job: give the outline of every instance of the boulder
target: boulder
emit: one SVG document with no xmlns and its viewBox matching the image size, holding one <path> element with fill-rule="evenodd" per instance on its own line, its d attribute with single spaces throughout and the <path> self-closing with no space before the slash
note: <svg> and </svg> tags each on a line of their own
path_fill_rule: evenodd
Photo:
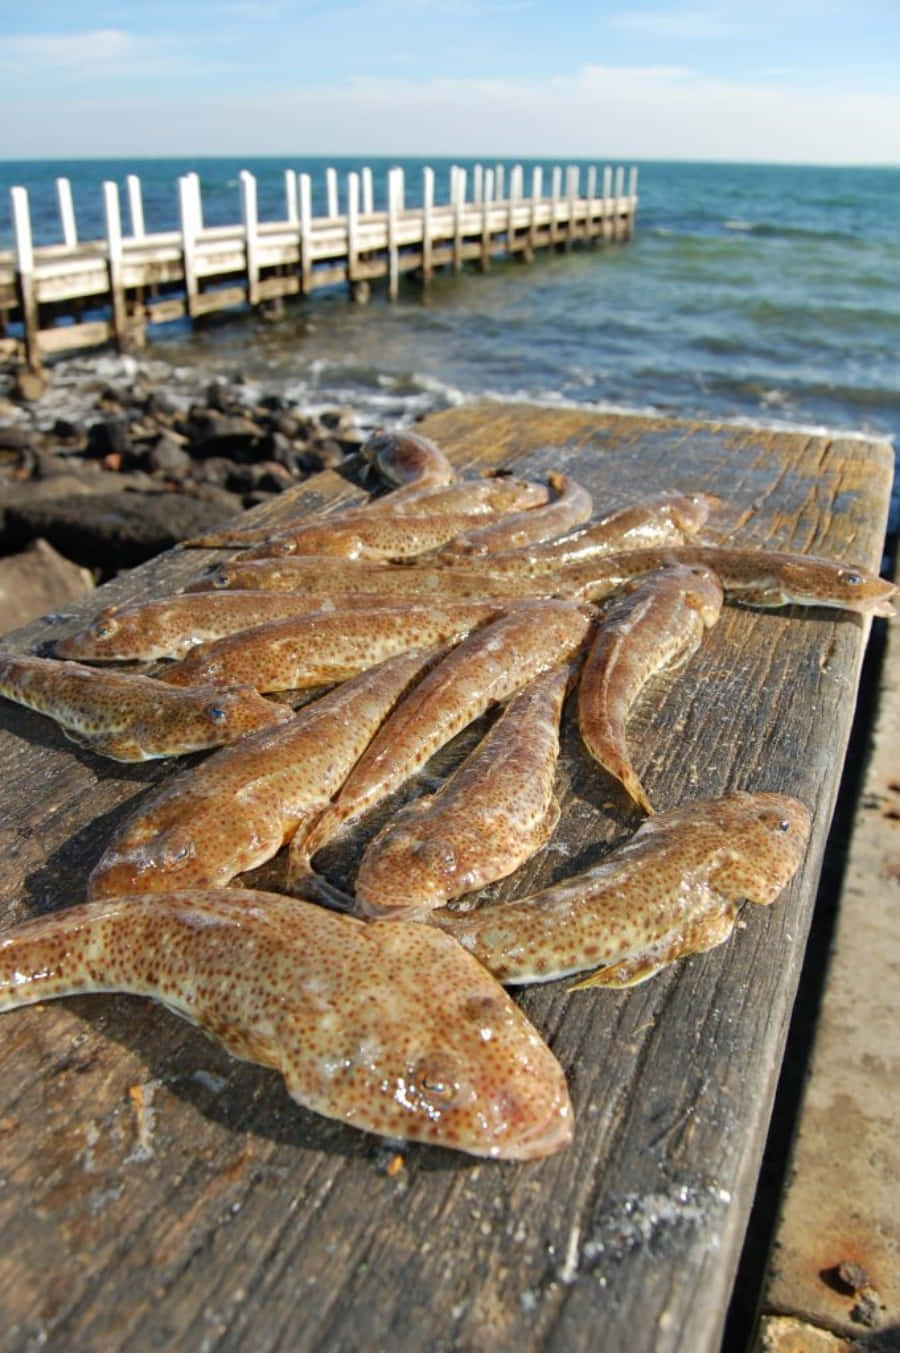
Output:
<svg viewBox="0 0 900 1353">
<path fill-rule="evenodd" d="M 24 552 L 0 559 L 0 634 L 14 629 L 87 593 L 94 585 L 91 573 L 62 557 L 46 540 L 40 538 L 33 541 Z"/>
</svg>

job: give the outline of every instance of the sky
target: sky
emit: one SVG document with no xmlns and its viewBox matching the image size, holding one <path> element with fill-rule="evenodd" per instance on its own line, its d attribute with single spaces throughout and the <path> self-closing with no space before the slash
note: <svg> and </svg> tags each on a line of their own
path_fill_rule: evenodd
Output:
<svg viewBox="0 0 900 1353">
<path fill-rule="evenodd" d="M 483 156 L 721 160 L 849 164 L 900 164 L 900 0 L 723 0 L 719 3 L 609 0 L 143 0 L 0 0 L 0 79 L 6 112 L 0 124 L 0 159 L 230 155 Z"/>
</svg>

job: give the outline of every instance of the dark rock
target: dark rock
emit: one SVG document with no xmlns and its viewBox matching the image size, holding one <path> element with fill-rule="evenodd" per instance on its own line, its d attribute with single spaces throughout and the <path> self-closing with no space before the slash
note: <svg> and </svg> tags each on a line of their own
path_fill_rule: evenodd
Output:
<svg viewBox="0 0 900 1353">
<path fill-rule="evenodd" d="M 184 447 L 182 440 L 172 433 L 164 433 L 146 455 L 147 467 L 151 472 L 182 480 L 189 476 L 193 467 L 193 459 Z"/>
<path fill-rule="evenodd" d="M 334 469 L 340 466 L 344 459 L 345 453 L 340 441 L 335 438 L 325 438 L 316 443 L 314 450 L 321 468 Z"/>
<path fill-rule="evenodd" d="M 144 401 L 144 412 L 158 420 L 169 420 L 180 412 L 178 405 L 164 390 L 151 390 Z"/>
<path fill-rule="evenodd" d="M 225 456 L 244 463 L 256 461 L 262 457 L 268 457 L 271 449 L 270 435 L 262 430 L 251 419 L 241 416 L 220 416 L 216 430 L 192 440 L 192 448 L 195 454 L 202 455 Z"/>
<path fill-rule="evenodd" d="M 347 431 L 355 427 L 356 421 L 354 410 L 347 408 L 338 408 L 322 411 L 319 417 L 322 426 L 332 431 Z"/>
<path fill-rule="evenodd" d="M 280 412 L 287 409 L 288 405 L 284 397 L 276 393 L 264 395 L 260 400 L 260 405 L 265 409 L 274 412 Z"/>
<path fill-rule="evenodd" d="M 209 408 L 227 414 L 233 410 L 235 402 L 226 384 L 219 380 L 214 380 L 206 387 L 206 401 Z"/>
<path fill-rule="evenodd" d="M 260 491 L 277 494 L 292 486 L 295 482 L 295 476 L 286 468 L 276 461 L 265 461 L 254 468 L 257 474 L 255 488 Z"/>
<path fill-rule="evenodd" d="M 53 438 L 68 443 L 75 443 L 82 447 L 85 443 L 86 435 L 84 425 L 80 422 L 63 417 L 56 417 L 51 430 Z"/>
<path fill-rule="evenodd" d="M 130 449 L 131 441 L 128 419 L 120 414 L 91 425 L 88 432 L 88 444 L 86 450 L 86 455 L 101 459 L 110 456 L 125 456 Z"/>
<path fill-rule="evenodd" d="M 107 575 L 120 569 L 137 565 L 186 538 L 209 530 L 224 520 L 220 505 L 182 494 L 166 493 L 150 495 L 123 491 L 80 496 L 75 502 L 68 496 L 7 508 L 9 533 L 30 538 L 42 536 L 68 558 L 86 567 L 102 569 Z"/>
</svg>

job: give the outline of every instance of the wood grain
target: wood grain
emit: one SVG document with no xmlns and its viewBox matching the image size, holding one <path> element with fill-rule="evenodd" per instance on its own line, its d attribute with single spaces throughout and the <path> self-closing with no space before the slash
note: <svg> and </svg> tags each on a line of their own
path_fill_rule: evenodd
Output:
<svg viewBox="0 0 900 1353">
<path fill-rule="evenodd" d="M 657 681 L 631 722 L 636 765 L 658 808 L 739 788 L 782 790 L 804 799 L 814 811 L 813 837 L 804 871 L 772 909 L 746 908 L 745 925 L 726 946 L 678 965 L 630 992 L 567 993 L 564 981 L 524 990 L 519 998 L 567 1069 L 576 1113 L 575 1143 L 558 1157 L 522 1165 L 489 1164 L 425 1148 L 395 1149 L 298 1108 L 275 1074 L 233 1061 L 195 1030 L 148 1003 L 125 997 L 86 997 L 6 1015 L 0 1056 L 0 1348 L 144 1353 L 148 1350 L 420 1350 L 707 1350 L 716 1349 L 753 1190 L 849 729 L 868 621 L 823 610 L 768 613 L 731 608 L 681 673 Z M 593 491 L 598 511 L 663 488 L 715 492 L 725 501 L 709 539 L 822 553 L 878 568 L 892 471 L 888 447 L 860 440 L 522 406 L 482 405 L 447 411 L 423 425 L 460 467 L 572 472 Z M 39 716 L 4 703 L 0 715 L 0 925 L 80 900 L 83 883 L 114 828 L 143 792 L 177 769 L 162 762 L 127 768 L 81 752 Z M 552 845 L 495 892 L 522 891 L 574 871 L 626 836 L 640 821 L 613 782 L 587 762 L 568 719 L 560 775 L 564 812 Z M 87 615 L 104 602 L 173 591 L 220 554 L 173 551 L 111 583 L 70 615 Z M 305 508 L 360 493 L 331 473 L 295 495 Z M 70 627 L 45 618 L 7 638 L 7 647 L 28 649 Z M 292 505 L 286 499 L 253 515 L 284 519 Z"/>
</svg>

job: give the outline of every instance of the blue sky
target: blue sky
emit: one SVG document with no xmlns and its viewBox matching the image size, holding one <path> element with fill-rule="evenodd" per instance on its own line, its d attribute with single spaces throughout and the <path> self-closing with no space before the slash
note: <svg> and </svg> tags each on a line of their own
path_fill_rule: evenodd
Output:
<svg viewBox="0 0 900 1353">
<path fill-rule="evenodd" d="M 26 6 L 0 0 L 0 75 L 7 114 L 0 129 L 0 157 L 299 154 L 597 156 L 900 164 L 900 0 L 728 0 L 707 4 L 613 0 L 240 0 L 79 0 L 37 0 Z"/>
</svg>

